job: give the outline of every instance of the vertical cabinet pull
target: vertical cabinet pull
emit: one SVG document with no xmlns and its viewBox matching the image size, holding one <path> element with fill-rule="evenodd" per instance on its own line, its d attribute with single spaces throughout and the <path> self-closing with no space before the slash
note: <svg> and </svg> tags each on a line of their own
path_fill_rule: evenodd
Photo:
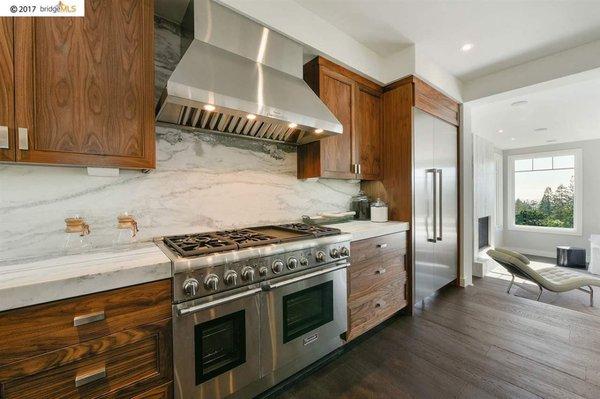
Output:
<svg viewBox="0 0 600 399">
<path fill-rule="evenodd" d="M 9 141 L 9 135 L 8 126 L 0 126 L 0 149 L 8 149 L 10 148 Z"/>
<path fill-rule="evenodd" d="M 429 238 L 429 226 L 427 226 L 427 241 L 433 243 L 437 242 L 437 169 L 427 169 L 426 174 L 432 173 L 433 179 L 433 185 L 432 183 L 433 190 L 433 194 L 432 199 L 433 197 L 433 238 Z M 428 225 L 428 220 L 427 223 Z"/>
<path fill-rule="evenodd" d="M 438 179 L 438 187 L 439 204 L 438 202 L 439 210 L 439 214 L 437 218 L 439 223 L 439 229 L 438 233 L 437 238 L 438 241 L 442 241 L 443 237 L 443 232 L 442 234 L 443 226 L 443 202 L 442 204 L 443 198 L 443 180 L 442 169 L 438 169 L 437 171 Z"/>
<path fill-rule="evenodd" d="M 18 144 L 19 150 L 27 150 L 29 149 L 28 144 L 28 129 L 26 128 L 19 127 L 18 130 Z"/>
<path fill-rule="evenodd" d="M 76 375 L 75 380 L 75 386 L 78 388 L 96 381 L 106 378 L 106 369 L 103 365 L 102 367 L 92 371 Z"/>
<path fill-rule="evenodd" d="M 357 164 L 357 173 L 359 174 L 363 173 L 362 172 L 361 164 Z"/>
</svg>

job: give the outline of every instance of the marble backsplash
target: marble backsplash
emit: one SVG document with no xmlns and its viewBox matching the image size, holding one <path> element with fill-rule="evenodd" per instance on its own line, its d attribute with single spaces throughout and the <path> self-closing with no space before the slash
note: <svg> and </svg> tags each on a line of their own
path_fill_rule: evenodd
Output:
<svg viewBox="0 0 600 399">
<path fill-rule="evenodd" d="M 73 214 L 81 214 L 88 220 L 92 232 L 90 236 L 96 248 L 110 247 L 117 233 L 116 216 L 126 210 L 135 214 L 140 227 L 139 240 L 149 240 L 157 236 L 290 221 L 298 219 L 304 214 L 348 209 L 350 199 L 359 189 L 359 182 L 324 179 L 299 181 L 296 177 L 296 153 L 293 147 L 243 139 L 234 139 L 209 133 L 192 133 L 164 127 L 157 127 L 157 169 L 147 174 L 121 170 L 119 177 L 89 177 L 84 168 L 7 165 L 0 165 L 0 264 L 23 258 L 60 254 L 65 240 L 64 218 Z"/>
<path fill-rule="evenodd" d="M 64 218 L 78 213 L 86 218 L 91 227 L 91 239 L 96 249 L 110 248 L 117 234 L 116 216 L 125 211 L 134 213 L 140 226 L 139 240 L 146 241 L 158 236 L 293 221 L 305 214 L 348 209 L 351 196 L 358 192 L 360 182 L 324 179 L 302 181 L 296 178 L 296 149 L 292 146 L 202 132 L 194 132 L 157 126 L 157 169 L 147 174 L 121 170 L 119 177 L 95 177 L 87 175 L 86 168 L 0 164 L 0 265 L 32 257 L 36 258 L 62 254 L 65 240 Z M 157 97 L 181 54 L 181 34 L 176 27 L 157 19 L 156 28 L 156 93 Z"/>
</svg>

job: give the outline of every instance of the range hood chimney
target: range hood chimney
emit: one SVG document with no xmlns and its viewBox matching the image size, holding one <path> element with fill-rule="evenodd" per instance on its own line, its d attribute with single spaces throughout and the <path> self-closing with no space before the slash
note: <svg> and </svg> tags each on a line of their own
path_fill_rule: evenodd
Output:
<svg viewBox="0 0 600 399">
<path fill-rule="evenodd" d="M 318 140 L 325 137 L 343 133 L 341 124 L 302 79 L 302 46 L 295 42 L 211 0 L 193 0 L 194 38 L 170 78 L 157 106 L 156 120 L 195 129 L 200 129 L 296 144 L 302 144 Z"/>
</svg>

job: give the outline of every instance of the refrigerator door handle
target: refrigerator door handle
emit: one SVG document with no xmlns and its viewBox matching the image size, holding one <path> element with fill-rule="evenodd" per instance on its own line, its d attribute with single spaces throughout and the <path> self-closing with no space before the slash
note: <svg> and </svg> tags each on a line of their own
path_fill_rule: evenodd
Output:
<svg viewBox="0 0 600 399">
<path fill-rule="evenodd" d="M 432 173 L 433 179 L 433 185 L 432 183 L 433 191 L 433 238 L 429 238 L 429 230 L 428 235 L 427 241 L 433 243 L 437 242 L 437 177 L 437 169 L 427 169 L 426 174 Z"/>
<path fill-rule="evenodd" d="M 438 204 L 439 210 L 439 214 L 437 214 L 437 218 L 439 223 L 439 230 L 436 238 L 438 242 L 443 240 L 443 201 L 443 176 L 442 169 L 437 169 L 437 174 L 439 175 L 438 182 L 438 191 L 439 199 Z"/>
</svg>

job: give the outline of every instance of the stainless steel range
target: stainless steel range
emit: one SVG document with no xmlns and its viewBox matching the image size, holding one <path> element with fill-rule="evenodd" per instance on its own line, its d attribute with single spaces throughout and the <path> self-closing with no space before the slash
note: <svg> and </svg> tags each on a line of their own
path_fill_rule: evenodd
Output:
<svg viewBox="0 0 600 399">
<path fill-rule="evenodd" d="M 176 398 L 189 399 L 250 398 L 279 382 L 342 345 L 341 335 L 347 329 L 346 300 L 346 269 L 349 264 L 349 250 L 350 236 L 332 228 L 302 224 L 272 226 L 165 237 L 156 242 L 173 261 L 174 302 L 173 306 L 175 386 Z"/>
</svg>

